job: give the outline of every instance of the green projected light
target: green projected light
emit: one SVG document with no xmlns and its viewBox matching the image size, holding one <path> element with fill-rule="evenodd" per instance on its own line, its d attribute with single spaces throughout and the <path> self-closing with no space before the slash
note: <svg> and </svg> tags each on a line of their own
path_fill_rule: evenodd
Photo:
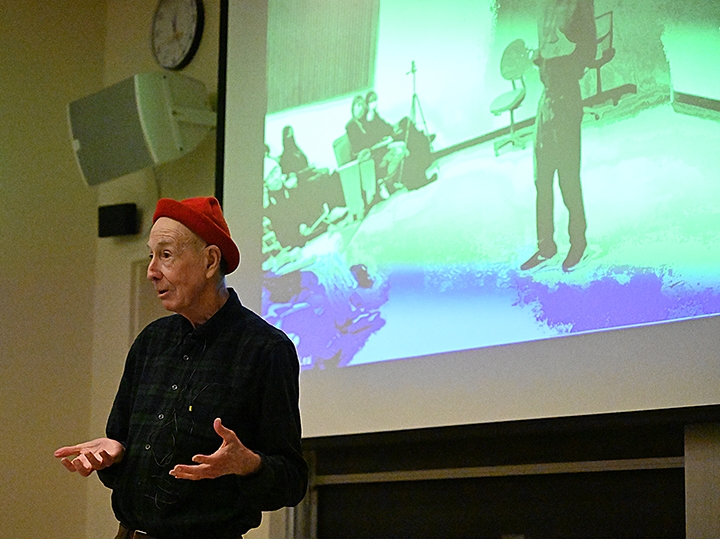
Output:
<svg viewBox="0 0 720 539">
<path fill-rule="evenodd" d="M 266 117 L 263 212 L 263 316 L 294 338 L 304 370 L 342 367 L 720 314 L 720 129 L 720 4 L 713 0 L 624 2 L 610 0 L 472 1 L 363 0 L 351 3 L 313 0 L 269 0 L 267 60 L 268 112 Z"/>
</svg>

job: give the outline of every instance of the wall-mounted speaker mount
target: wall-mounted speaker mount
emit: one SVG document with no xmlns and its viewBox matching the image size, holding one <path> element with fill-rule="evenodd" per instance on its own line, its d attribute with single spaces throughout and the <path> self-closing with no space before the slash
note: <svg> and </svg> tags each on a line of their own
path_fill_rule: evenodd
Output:
<svg viewBox="0 0 720 539">
<path fill-rule="evenodd" d="M 196 147 L 216 124 L 216 115 L 210 108 L 207 90 L 202 82 L 176 73 L 154 72 L 136 75 L 68 105 L 68 114 L 73 147 L 79 167 L 87 184 L 93 186 L 151 166 L 175 160 Z"/>
</svg>

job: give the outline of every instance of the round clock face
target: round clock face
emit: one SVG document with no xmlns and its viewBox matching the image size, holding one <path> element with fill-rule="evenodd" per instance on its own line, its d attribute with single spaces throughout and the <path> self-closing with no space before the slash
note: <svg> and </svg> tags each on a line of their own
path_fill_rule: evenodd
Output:
<svg viewBox="0 0 720 539">
<path fill-rule="evenodd" d="M 153 18 L 151 42 L 154 55 L 160 66 L 169 69 L 180 69 L 188 64 L 194 55 L 199 45 L 203 27 L 203 11 L 202 0 L 160 0 Z"/>
</svg>

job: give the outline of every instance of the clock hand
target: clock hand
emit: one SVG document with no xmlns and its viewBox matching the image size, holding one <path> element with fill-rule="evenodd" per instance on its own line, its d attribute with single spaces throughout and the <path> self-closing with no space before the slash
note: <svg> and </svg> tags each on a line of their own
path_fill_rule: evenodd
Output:
<svg viewBox="0 0 720 539">
<path fill-rule="evenodd" d="M 177 12 L 173 17 L 173 40 L 177 41 L 182 39 L 184 32 L 178 31 L 177 26 Z"/>
</svg>

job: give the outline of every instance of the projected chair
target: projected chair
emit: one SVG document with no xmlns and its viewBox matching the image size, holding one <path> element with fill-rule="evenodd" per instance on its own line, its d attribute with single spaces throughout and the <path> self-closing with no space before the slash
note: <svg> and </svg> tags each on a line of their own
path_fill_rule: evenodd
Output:
<svg viewBox="0 0 720 539">
<path fill-rule="evenodd" d="M 498 116 L 506 112 L 510 114 L 509 136 L 496 140 L 494 144 L 495 156 L 499 155 L 500 149 L 509 144 L 523 148 L 525 144 L 524 140 L 516 130 L 514 112 L 522 103 L 526 95 L 526 89 L 523 75 L 532 64 L 529 52 L 522 39 L 517 39 L 508 45 L 502 54 L 500 65 L 501 76 L 512 83 L 512 90 L 506 92 L 495 98 L 490 105 L 491 113 Z"/>
<path fill-rule="evenodd" d="M 346 134 L 338 138 L 333 142 L 333 149 L 336 159 L 338 166 L 342 166 L 348 163 L 353 160 L 351 148 L 349 139 Z"/>
<path fill-rule="evenodd" d="M 348 136 L 344 134 L 333 142 L 333 148 L 338 166 L 338 171 L 349 217 L 355 220 L 363 219 L 366 207 L 375 196 L 377 186 L 374 162 L 370 159 L 360 161 L 352 158 L 352 153 Z"/>
<path fill-rule="evenodd" d="M 601 72 L 601 68 L 609 63 L 615 57 L 616 51 L 613 45 L 614 31 L 614 24 L 613 11 L 609 11 L 596 17 L 597 43 L 597 54 L 595 59 L 588 66 L 590 70 L 594 70 L 596 75 L 596 93 L 584 100 L 584 106 L 590 107 L 612 101 L 613 105 L 617 105 L 621 97 L 629 93 L 637 93 L 637 86 L 634 84 L 627 84 L 608 90 L 603 89 Z"/>
</svg>

